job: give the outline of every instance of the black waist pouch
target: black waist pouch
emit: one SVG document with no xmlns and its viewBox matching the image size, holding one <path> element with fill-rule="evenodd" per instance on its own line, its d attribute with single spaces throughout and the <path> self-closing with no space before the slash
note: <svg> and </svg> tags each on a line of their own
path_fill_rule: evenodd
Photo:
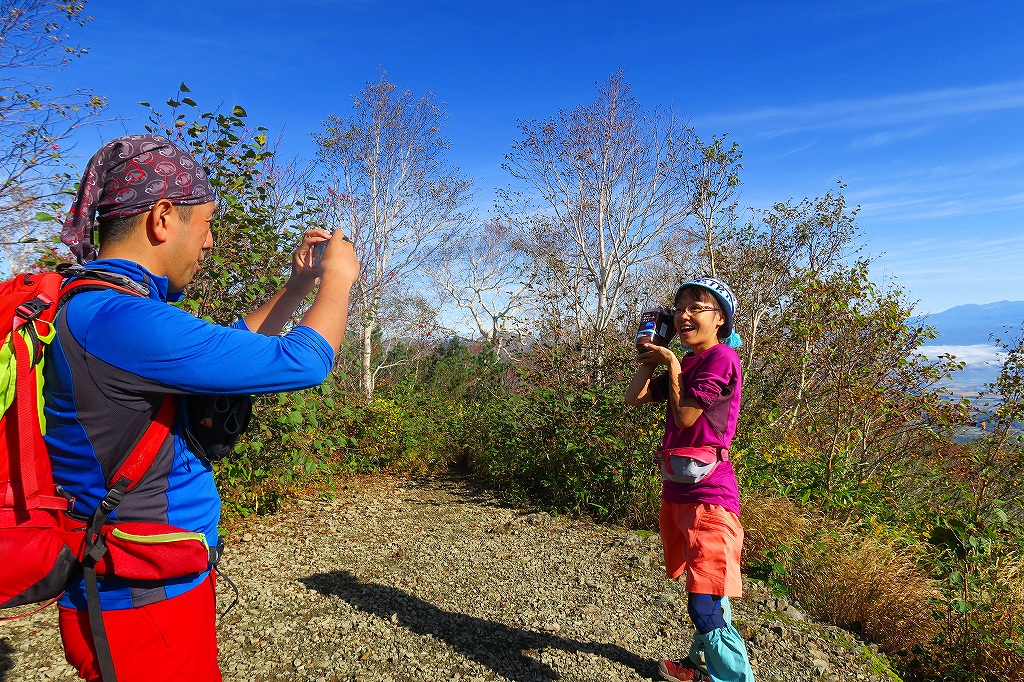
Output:
<svg viewBox="0 0 1024 682">
<path fill-rule="evenodd" d="M 185 399 L 184 419 L 186 437 L 193 451 L 211 461 L 217 461 L 232 454 L 234 444 L 247 427 L 252 417 L 252 398 L 248 395 L 192 395 Z"/>
</svg>

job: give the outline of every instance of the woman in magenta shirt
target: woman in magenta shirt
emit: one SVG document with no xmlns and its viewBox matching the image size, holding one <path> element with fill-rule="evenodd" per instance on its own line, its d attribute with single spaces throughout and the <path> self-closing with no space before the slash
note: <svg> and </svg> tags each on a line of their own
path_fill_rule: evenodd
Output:
<svg viewBox="0 0 1024 682">
<path fill-rule="evenodd" d="M 626 392 L 626 403 L 634 405 L 666 401 L 666 426 L 658 461 L 664 478 L 660 520 L 667 577 L 676 578 L 685 572 L 689 614 L 697 630 L 689 657 L 677 660 L 663 660 L 659 667 L 662 677 L 670 681 L 754 682 L 743 639 L 732 625 L 728 597 L 742 597 L 740 561 L 743 540 L 737 482 L 728 453 L 738 420 L 742 382 L 740 359 L 734 349 L 740 342 L 732 327 L 736 299 L 726 283 L 709 277 L 682 284 L 676 295 L 673 313 L 675 332 L 689 351 L 681 360 L 668 348 L 645 342 L 638 357 L 640 365 Z M 668 370 L 654 378 L 654 371 L 663 364 Z"/>
</svg>

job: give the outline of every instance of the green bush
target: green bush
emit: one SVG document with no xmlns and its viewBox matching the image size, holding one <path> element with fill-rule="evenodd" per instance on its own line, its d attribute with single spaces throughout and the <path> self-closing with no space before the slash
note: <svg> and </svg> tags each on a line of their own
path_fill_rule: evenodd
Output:
<svg viewBox="0 0 1024 682">
<path fill-rule="evenodd" d="M 303 391 L 258 397 L 255 401 L 253 418 L 248 430 L 235 446 L 235 456 L 218 463 L 215 470 L 219 488 L 229 515 L 274 511 L 280 499 L 294 492 L 297 486 L 318 481 L 330 483 L 336 474 L 371 471 L 373 467 L 359 457 L 357 440 L 351 435 L 359 418 L 358 412 L 338 398 L 335 383 L 330 377 L 323 385 Z"/>
<path fill-rule="evenodd" d="M 465 447 L 470 468 L 519 499 L 530 501 L 563 513 L 584 514 L 602 521 L 621 521 L 649 528 L 656 522 L 661 480 L 656 474 L 653 455 L 661 439 L 663 415 L 659 408 L 631 408 L 624 403 L 624 389 L 635 367 L 633 347 L 617 343 L 609 349 L 598 369 L 569 359 L 583 355 L 564 348 L 547 348 L 536 355 L 527 366 L 508 370 L 503 380 L 494 382 L 488 394 L 475 405 L 468 419 Z"/>
<path fill-rule="evenodd" d="M 228 516 L 275 511 L 278 501 L 304 487 L 333 488 L 338 477 L 388 470 L 410 473 L 423 473 L 447 466 L 457 459 L 465 407 L 433 394 L 400 393 L 368 402 L 358 395 L 341 390 L 333 375 L 323 385 L 303 391 L 260 397 L 255 402 L 252 423 L 235 448 L 236 456 L 216 465 L 216 475 Z"/>
<path fill-rule="evenodd" d="M 1024 556 L 1019 549 L 1024 543 L 1024 534 L 1017 523 L 1011 520 L 1001 504 L 993 507 L 991 513 L 979 518 L 967 518 L 956 510 L 946 514 L 932 530 L 931 541 L 934 547 L 934 574 L 942 590 L 941 596 L 933 601 L 932 611 L 941 629 L 918 663 L 924 680 L 941 673 L 955 679 L 1007 682 L 1024 679 Z"/>
</svg>

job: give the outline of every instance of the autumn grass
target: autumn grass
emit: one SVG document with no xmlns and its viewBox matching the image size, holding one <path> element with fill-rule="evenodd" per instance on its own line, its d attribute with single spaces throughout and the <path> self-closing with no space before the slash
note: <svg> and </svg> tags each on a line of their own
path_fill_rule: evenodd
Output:
<svg viewBox="0 0 1024 682">
<path fill-rule="evenodd" d="M 990 563 L 964 563 L 966 579 L 959 582 L 960 594 L 947 583 L 933 579 L 926 569 L 933 550 L 863 533 L 823 519 L 785 498 L 746 496 L 743 518 L 746 534 L 744 561 L 747 568 L 759 573 L 798 602 L 817 619 L 860 633 L 903 664 L 905 680 L 976 680 L 1008 682 L 1024 681 L 1024 553 L 1013 552 Z"/>
<path fill-rule="evenodd" d="M 925 649 L 938 633 L 939 623 L 929 615 L 941 594 L 939 587 L 919 566 L 919 554 L 881 538 L 869 537 L 817 518 L 785 498 L 749 497 L 745 501 L 743 519 L 746 531 L 745 563 L 764 571 L 770 580 L 782 588 L 816 618 L 862 634 L 890 653 L 904 658 L 916 649 Z"/>
</svg>

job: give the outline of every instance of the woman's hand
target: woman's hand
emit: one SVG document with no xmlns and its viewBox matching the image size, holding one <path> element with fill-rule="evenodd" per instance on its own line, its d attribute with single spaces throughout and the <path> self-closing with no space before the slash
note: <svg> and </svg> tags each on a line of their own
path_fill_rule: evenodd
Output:
<svg viewBox="0 0 1024 682">
<path fill-rule="evenodd" d="M 642 364 L 650 364 L 671 366 L 673 363 L 677 363 L 678 360 L 674 353 L 668 348 L 650 343 L 643 343 L 641 346 L 642 350 L 636 359 Z"/>
<path fill-rule="evenodd" d="M 304 287 L 310 291 L 314 288 L 316 278 L 322 275 L 322 269 L 317 261 L 317 244 L 327 241 L 331 238 L 331 233 L 322 229 L 311 229 L 306 232 L 303 241 L 292 255 L 292 269 L 291 282 Z"/>
</svg>

